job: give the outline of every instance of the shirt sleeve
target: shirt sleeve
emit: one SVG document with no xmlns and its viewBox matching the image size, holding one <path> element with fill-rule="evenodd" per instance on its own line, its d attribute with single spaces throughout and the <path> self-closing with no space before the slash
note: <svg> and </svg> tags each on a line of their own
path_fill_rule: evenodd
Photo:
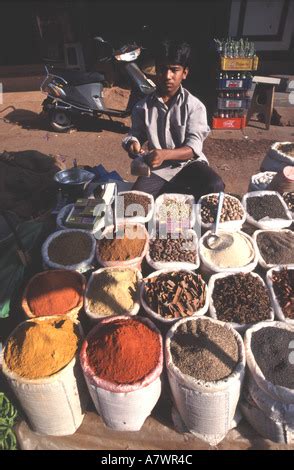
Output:
<svg viewBox="0 0 294 470">
<path fill-rule="evenodd" d="M 205 106 L 201 103 L 196 103 L 198 104 L 193 105 L 188 115 L 184 145 L 191 147 L 193 151 L 195 156 L 201 156 L 202 154 L 203 142 L 206 138 L 210 132 L 210 129 L 207 122 L 207 114 Z"/>
<path fill-rule="evenodd" d="M 132 123 L 131 128 L 128 134 L 122 141 L 122 145 L 125 150 L 127 150 L 127 145 L 131 142 L 139 142 L 141 146 L 146 142 L 147 138 L 146 128 L 144 116 L 145 114 L 144 108 L 144 104 L 139 103 L 134 106 L 132 113 L 132 118 L 131 116 Z"/>
</svg>

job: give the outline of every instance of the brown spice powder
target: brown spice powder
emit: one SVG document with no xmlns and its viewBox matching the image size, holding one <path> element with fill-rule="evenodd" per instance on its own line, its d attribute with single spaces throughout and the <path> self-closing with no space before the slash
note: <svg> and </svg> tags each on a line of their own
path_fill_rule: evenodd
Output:
<svg viewBox="0 0 294 470">
<path fill-rule="evenodd" d="M 64 232 L 62 233 L 52 240 L 48 247 L 48 256 L 51 261 L 58 264 L 65 266 L 69 266 L 77 264 L 89 258 L 91 254 L 92 246 L 92 241 L 89 235 L 86 233 L 76 231 L 74 232 Z"/>
<path fill-rule="evenodd" d="M 139 226 L 136 233 L 138 237 L 134 238 L 128 237 L 128 231 L 125 232 L 124 238 L 120 238 L 109 239 L 103 238 L 99 243 L 98 247 L 100 258 L 105 261 L 127 261 L 141 256 L 146 242 L 146 238 L 145 234 Z"/>
<path fill-rule="evenodd" d="M 9 338 L 5 351 L 4 358 L 8 368 L 20 376 L 29 379 L 36 379 L 48 377 L 56 373 L 66 366 L 73 358 L 76 353 L 78 346 L 78 336 L 77 327 L 70 319 L 60 320 L 53 319 L 51 320 L 31 320 L 24 323 L 17 329 L 14 335 Z"/>
</svg>

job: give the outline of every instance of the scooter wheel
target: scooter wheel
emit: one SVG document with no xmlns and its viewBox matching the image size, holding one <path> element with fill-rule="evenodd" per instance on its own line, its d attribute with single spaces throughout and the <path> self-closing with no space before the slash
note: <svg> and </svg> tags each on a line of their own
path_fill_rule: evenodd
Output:
<svg viewBox="0 0 294 470">
<path fill-rule="evenodd" d="M 71 127 L 72 129 L 72 123 L 71 119 L 68 115 L 68 114 L 64 112 L 59 110 L 56 110 L 51 113 L 50 118 L 50 122 L 51 126 L 55 131 L 60 132 L 67 132 Z"/>
</svg>

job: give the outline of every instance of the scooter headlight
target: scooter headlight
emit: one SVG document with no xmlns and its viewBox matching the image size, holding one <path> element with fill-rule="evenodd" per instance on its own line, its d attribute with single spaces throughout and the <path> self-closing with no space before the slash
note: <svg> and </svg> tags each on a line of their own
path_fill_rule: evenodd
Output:
<svg viewBox="0 0 294 470">
<path fill-rule="evenodd" d="M 63 96 L 65 96 L 65 93 L 63 89 L 58 85 L 51 83 L 47 85 L 49 86 L 48 87 L 53 94 L 58 97 Z"/>
</svg>

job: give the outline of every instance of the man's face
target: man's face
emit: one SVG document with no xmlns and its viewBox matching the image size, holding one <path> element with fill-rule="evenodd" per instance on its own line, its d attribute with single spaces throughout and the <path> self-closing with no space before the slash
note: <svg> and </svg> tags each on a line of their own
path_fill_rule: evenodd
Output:
<svg viewBox="0 0 294 470">
<path fill-rule="evenodd" d="M 156 67 L 156 78 L 157 84 L 161 92 L 165 93 L 171 96 L 175 94 L 180 86 L 182 81 L 187 77 L 188 71 L 188 67 L 184 68 L 183 66 L 176 64 L 158 64 Z"/>
</svg>

